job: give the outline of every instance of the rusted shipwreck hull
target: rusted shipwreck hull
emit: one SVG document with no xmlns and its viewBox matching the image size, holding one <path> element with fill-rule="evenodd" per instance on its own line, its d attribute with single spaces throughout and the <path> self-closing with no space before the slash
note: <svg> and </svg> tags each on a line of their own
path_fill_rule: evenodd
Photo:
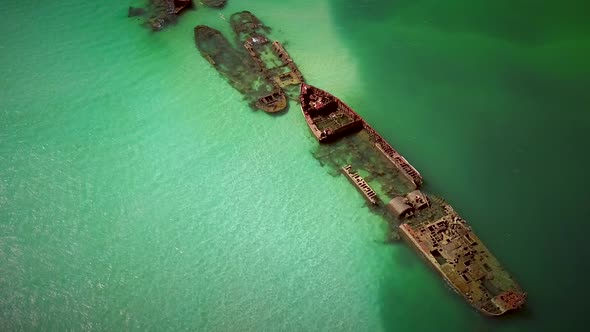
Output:
<svg viewBox="0 0 590 332">
<path fill-rule="evenodd" d="M 421 174 L 360 116 L 342 101 L 324 90 L 302 83 L 300 93 L 301 110 L 311 131 L 318 141 L 323 144 L 338 144 L 339 140 L 349 139 L 347 149 L 357 149 L 363 152 L 340 157 L 348 164 L 341 165 L 343 173 L 364 197 L 372 208 L 381 211 L 392 218 L 398 226 L 401 235 L 442 277 L 446 282 L 470 304 L 484 314 L 494 316 L 500 315 L 523 306 L 526 300 L 526 294 L 517 283 L 501 265 L 470 227 L 449 204 L 442 199 L 422 193 L 419 189 L 423 182 Z M 395 194 L 380 192 L 374 188 L 395 188 Z M 367 181 L 360 175 L 360 171 L 367 175 L 372 181 Z"/>
</svg>

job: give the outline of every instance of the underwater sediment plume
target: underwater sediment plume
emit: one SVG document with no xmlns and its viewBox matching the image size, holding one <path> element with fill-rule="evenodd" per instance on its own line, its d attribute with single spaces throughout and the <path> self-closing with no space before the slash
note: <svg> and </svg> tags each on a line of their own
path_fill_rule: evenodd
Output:
<svg viewBox="0 0 590 332">
<path fill-rule="evenodd" d="M 251 107 L 273 113 L 285 110 L 288 104 L 287 99 L 297 100 L 299 84 L 304 81 L 301 73 L 281 43 L 277 41 L 271 42 L 267 35 L 271 30 L 250 12 L 244 11 L 232 15 L 230 21 L 238 45 L 243 47 L 234 48 L 224 35 L 217 30 L 207 26 L 201 25 L 195 27 L 195 39 L 196 45 L 202 56 L 237 90 L 244 95 Z"/>
</svg>

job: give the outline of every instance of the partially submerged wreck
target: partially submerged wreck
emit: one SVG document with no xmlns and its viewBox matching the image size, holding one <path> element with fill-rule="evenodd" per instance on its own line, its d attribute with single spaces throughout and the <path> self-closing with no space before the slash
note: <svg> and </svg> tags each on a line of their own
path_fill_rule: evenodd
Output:
<svg viewBox="0 0 590 332">
<path fill-rule="evenodd" d="M 129 7 L 128 12 L 128 17 L 135 17 L 139 16 L 145 18 L 145 24 L 149 26 L 154 31 L 159 31 L 171 24 L 176 23 L 178 15 L 183 11 L 193 6 L 192 0 L 149 0 L 144 8 L 140 7 Z"/>
<path fill-rule="evenodd" d="M 200 25 L 194 28 L 196 45 L 202 55 L 228 82 L 231 85 L 243 95 L 251 107 L 263 110 L 270 113 L 277 112 L 285 108 L 287 103 L 285 96 L 266 80 L 262 72 L 258 70 L 253 59 L 245 52 L 234 48 L 221 32 L 208 26 Z"/>
<path fill-rule="evenodd" d="M 277 41 L 271 42 L 267 35 L 270 33 L 270 28 L 264 25 L 258 18 L 248 11 L 233 14 L 230 18 L 230 23 L 235 34 L 237 44 L 244 47 L 236 49 L 232 47 L 230 42 L 217 30 L 203 25 L 195 27 L 195 39 L 197 47 L 204 58 L 208 60 L 231 85 L 243 94 L 253 108 L 261 109 L 269 113 L 277 113 L 287 108 L 288 99 L 297 100 L 298 96 L 299 85 L 303 80 L 303 76 L 281 43 Z"/>
<path fill-rule="evenodd" d="M 259 71 L 264 74 L 265 78 L 279 90 L 284 92 L 291 99 L 297 101 L 299 93 L 299 84 L 305 81 L 303 76 L 293 60 L 280 42 L 276 41 L 271 41 L 266 37 L 271 31 L 270 27 L 265 25 L 254 15 L 248 11 L 244 11 L 231 15 L 230 22 L 238 43 L 242 44 L 250 56 L 256 64 Z"/>
<path fill-rule="evenodd" d="M 449 204 L 437 197 L 431 197 L 419 190 L 423 180 L 419 172 L 366 122 L 346 104 L 324 90 L 302 83 L 300 97 L 301 108 L 307 123 L 317 140 L 338 152 L 331 156 L 333 163 L 342 165 L 342 171 L 363 196 L 371 208 L 389 217 L 391 225 L 397 225 L 403 238 L 433 267 L 454 290 L 461 295 L 474 307 L 484 314 L 496 316 L 520 307 L 525 303 L 526 295 L 519 285 L 504 269 L 470 227 Z"/>
<path fill-rule="evenodd" d="M 288 98 L 300 102 L 303 115 L 312 133 L 320 143 L 318 161 L 327 163 L 344 174 L 363 196 L 371 210 L 385 217 L 391 230 L 395 229 L 442 277 L 449 285 L 469 303 L 482 313 L 493 316 L 501 315 L 524 305 L 526 301 L 526 294 L 511 275 L 506 271 L 461 216 L 444 200 L 420 190 L 423 180 L 420 173 L 358 114 L 350 107 L 332 94 L 307 84 L 297 66 L 280 42 L 269 40 L 270 29 L 251 13 L 246 11 L 231 15 L 230 23 L 238 45 L 243 46 L 236 48 L 220 31 L 200 24 L 194 28 L 195 43 L 202 56 L 237 90 L 241 93 L 252 107 L 271 113 L 279 112 L 287 107 Z M 190 1 L 150 0 L 150 4 L 157 4 L 157 14 L 148 14 L 144 9 L 130 8 L 130 15 L 150 15 L 156 24 L 151 27 L 158 30 L 189 5 Z M 213 7 L 224 5 L 225 1 L 210 0 L 204 2 Z"/>
</svg>

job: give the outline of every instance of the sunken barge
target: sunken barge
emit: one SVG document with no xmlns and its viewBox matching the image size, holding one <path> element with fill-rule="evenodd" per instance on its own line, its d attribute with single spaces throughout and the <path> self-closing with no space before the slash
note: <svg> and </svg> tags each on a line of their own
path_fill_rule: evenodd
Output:
<svg viewBox="0 0 590 332">
<path fill-rule="evenodd" d="M 427 195 L 419 189 L 423 182 L 422 176 L 416 169 L 351 108 L 339 99 L 323 90 L 302 82 L 300 90 L 300 104 L 305 119 L 313 134 L 320 143 L 329 143 L 331 150 L 340 152 L 334 163 L 339 163 L 343 173 L 364 197 L 371 209 L 379 211 L 397 226 L 403 238 L 436 270 L 451 287 L 474 307 L 486 315 L 497 316 L 522 306 L 526 300 L 526 294 L 461 217 L 454 209 L 441 198 Z"/>
</svg>

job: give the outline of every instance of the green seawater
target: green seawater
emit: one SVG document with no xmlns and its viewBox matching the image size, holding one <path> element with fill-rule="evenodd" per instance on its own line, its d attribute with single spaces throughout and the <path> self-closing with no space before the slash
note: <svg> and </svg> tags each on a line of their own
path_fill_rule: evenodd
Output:
<svg viewBox="0 0 590 332">
<path fill-rule="evenodd" d="M 156 35 L 126 15 L 127 6 L 137 4 L 111 0 L 99 2 L 39 1 L 1 2 L 0 7 L 0 331 L 579 331 L 586 330 L 588 231 L 588 141 L 590 93 L 590 6 L 587 1 L 386 1 L 370 0 L 230 1 L 223 11 L 201 7 L 184 15 L 178 24 Z M 468 222 L 530 295 L 526 309 L 500 319 L 484 318 L 455 294 L 404 244 L 385 245 L 386 227 L 343 176 L 334 176 L 312 156 L 317 146 L 294 103 L 285 115 L 275 116 L 253 111 L 199 54 L 194 45 L 192 27 L 203 23 L 229 33 L 228 16 L 239 10 L 250 10 L 273 29 L 273 37 L 283 41 L 309 83 L 330 91 L 352 106 L 420 170 L 427 183 L 426 189 L 444 196 Z"/>
</svg>

